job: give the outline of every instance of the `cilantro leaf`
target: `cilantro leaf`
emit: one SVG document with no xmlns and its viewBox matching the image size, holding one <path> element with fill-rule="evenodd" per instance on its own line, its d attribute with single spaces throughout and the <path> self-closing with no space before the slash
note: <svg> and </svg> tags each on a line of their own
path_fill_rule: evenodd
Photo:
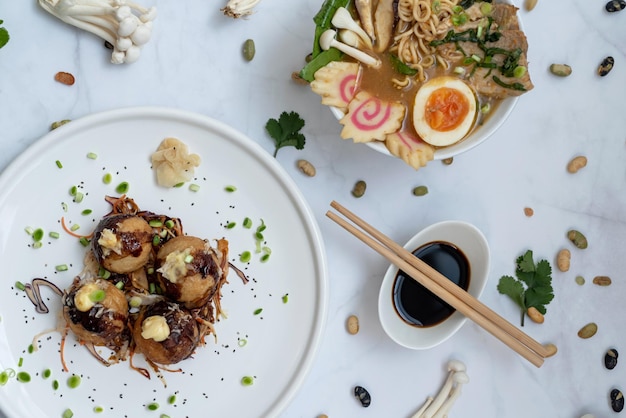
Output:
<svg viewBox="0 0 626 418">
<path fill-rule="evenodd" d="M 543 314 L 547 312 L 546 306 L 554 299 L 554 293 L 551 281 L 552 268 L 547 260 L 541 260 L 536 264 L 534 263 L 532 250 L 529 250 L 521 256 L 516 259 L 516 278 L 509 276 L 502 276 L 498 285 L 498 291 L 502 294 L 508 295 L 520 308 L 521 312 L 521 325 L 523 326 L 526 312 L 528 308 L 533 307 Z"/>
<path fill-rule="evenodd" d="M 8 42 L 10 38 L 9 34 L 6 28 L 0 27 L 0 48 L 4 47 Z M 0 19 L 0 26 L 3 22 L 2 19 L 1 21 Z"/>
<path fill-rule="evenodd" d="M 305 125 L 305 121 L 300 117 L 298 113 L 293 111 L 291 112 L 282 112 L 278 120 L 274 119 L 269 119 L 265 126 L 268 133 L 274 140 L 275 144 L 275 151 L 273 156 L 276 157 L 278 150 L 283 147 L 292 146 L 299 150 L 303 149 L 305 144 L 305 136 L 299 132 Z"/>
</svg>

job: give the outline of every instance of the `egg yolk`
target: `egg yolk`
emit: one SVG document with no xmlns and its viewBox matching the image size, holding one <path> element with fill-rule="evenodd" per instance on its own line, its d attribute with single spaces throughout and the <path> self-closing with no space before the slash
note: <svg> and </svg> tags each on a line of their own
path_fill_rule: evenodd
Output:
<svg viewBox="0 0 626 418">
<path fill-rule="evenodd" d="M 425 110 L 425 119 L 428 124 L 433 130 L 442 131 L 449 131 L 455 129 L 461 124 L 468 114 L 469 110 L 469 103 L 466 97 L 462 93 L 455 89 L 446 87 L 442 87 L 432 92 L 426 103 Z"/>
</svg>

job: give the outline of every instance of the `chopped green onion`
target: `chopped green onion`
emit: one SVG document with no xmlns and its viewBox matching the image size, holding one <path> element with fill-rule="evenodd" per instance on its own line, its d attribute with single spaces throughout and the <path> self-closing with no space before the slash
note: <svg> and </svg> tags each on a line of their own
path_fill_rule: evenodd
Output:
<svg viewBox="0 0 626 418">
<path fill-rule="evenodd" d="M 257 232 L 263 232 L 266 228 L 266 224 L 265 226 L 264 221 L 265 220 L 261 219 L 261 225 L 257 228 Z"/>
<path fill-rule="evenodd" d="M 138 296 L 132 296 L 129 301 L 129 306 L 133 308 L 137 308 L 140 306 L 141 306 L 142 301 L 140 297 Z"/>
<path fill-rule="evenodd" d="M 94 160 L 97 159 L 97 154 L 92 152 L 90 152 L 87 154 L 87 158 Z"/>
<path fill-rule="evenodd" d="M 165 239 L 167 237 L 168 233 L 168 231 L 164 229 L 161 231 L 160 231 L 158 235 L 162 238 Z"/>
<path fill-rule="evenodd" d="M 148 404 L 147 407 L 148 410 L 153 411 L 157 410 L 159 408 L 159 404 L 155 402 Z"/>
<path fill-rule="evenodd" d="M 128 192 L 129 188 L 129 183 L 127 182 L 122 182 L 115 188 L 116 192 L 120 194 L 124 194 Z"/>
<path fill-rule="evenodd" d="M 73 411 L 69 408 L 65 410 L 62 415 L 62 418 L 72 418 L 74 415 Z"/>
<path fill-rule="evenodd" d="M 81 203 L 83 201 L 84 195 L 82 192 L 77 192 L 73 200 L 76 203 Z"/>
<path fill-rule="evenodd" d="M 453 69 L 454 73 L 457 74 L 461 75 L 465 73 L 465 68 L 458 66 Z"/>
<path fill-rule="evenodd" d="M 36 241 L 38 242 L 34 242 L 32 246 L 34 247 L 32 248 L 38 249 L 36 248 L 41 248 L 43 244 L 41 241 Z"/>
<path fill-rule="evenodd" d="M 243 347 L 247 345 L 247 339 L 243 338 L 238 340 L 238 345 L 239 347 Z"/>
<path fill-rule="evenodd" d="M 514 68 L 513 74 L 515 78 L 519 78 L 523 77 L 526 73 L 527 70 L 525 66 L 518 66 Z"/>
<path fill-rule="evenodd" d="M 249 376 L 243 376 L 241 380 L 241 384 L 245 386 L 249 386 L 253 384 L 254 382 L 254 381 L 253 377 Z"/>
<path fill-rule="evenodd" d="M 27 350 L 29 354 L 32 354 L 35 350 L 33 345 L 31 344 L 29 345 Z"/>
<path fill-rule="evenodd" d="M 149 221 L 149 225 L 152 227 L 159 227 L 163 226 L 163 222 L 162 221 L 157 219 L 154 219 Z"/>
<path fill-rule="evenodd" d="M 77 192 L 78 194 L 78 190 L 77 186 L 72 186 L 69 190 L 69 194 L 72 196 L 76 196 Z"/>
<path fill-rule="evenodd" d="M 68 270 L 68 266 L 65 264 L 60 264 L 55 267 L 55 270 L 59 272 L 66 271 Z"/>
<path fill-rule="evenodd" d="M 88 215 L 92 213 L 92 210 L 90 209 L 86 209 L 84 210 L 80 213 L 84 216 Z"/>
<path fill-rule="evenodd" d="M 38 228 L 33 232 L 32 236 L 34 241 L 41 241 L 44 235 L 44 233 L 43 229 L 39 228 Z"/>
<path fill-rule="evenodd" d="M 490 15 L 492 11 L 492 6 L 491 4 L 487 2 L 483 2 L 480 7 L 481 11 L 483 15 Z"/>
<path fill-rule="evenodd" d="M 256 309 L 253 313 L 255 315 L 259 315 L 263 310 L 262 308 L 260 308 Z"/>
<path fill-rule="evenodd" d="M 282 301 L 284 304 L 288 303 L 288 294 L 286 294 L 282 296 Z"/>
<path fill-rule="evenodd" d="M 477 28 L 476 37 L 479 38 L 481 37 L 483 31 L 483 27 L 484 26 L 480 25 Z"/>
<path fill-rule="evenodd" d="M 261 262 L 264 263 L 268 261 L 270 257 L 270 254 L 266 253 L 267 254 L 263 254 L 260 259 Z"/>
<path fill-rule="evenodd" d="M 235 227 L 236 226 L 236 222 L 229 222 L 226 226 L 227 229 L 231 229 Z"/>
<path fill-rule="evenodd" d="M 94 413 L 102 413 L 104 410 L 105 409 L 101 406 L 95 406 L 93 409 Z"/>
<path fill-rule="evenodd" d="M 149 293 L 151 294 L 155 294 L 156 292 L 156 287 L 154 283 L 150 283 L 149 286 Z"/>
<path fill-rule="evenodd" d="M 61 162 L 62 161 L 56 160 L 55 162 L 57 167 L 60 169 L 64 167 L 63 166 Z"/>
<path fill-rule="evenodd" d="M 490 112 L 490 109 L 491 107 L 489 103 L 487 103 L 483 105 L 480 110 L 482 114 L 486 114 Z"/>
<path fill-rule="evenodd" d="M 185 255 L 184 262 L 187 263 L 191 263 L 193 261 L 194 257 L 190 254 L 186 256 Z"/>
<path fill-rule="evenodd" d="M 262 249 L 263 252 L 267 254 L 271 254 L 272 252 L 271 248 L 267 246 L 263 246 Z"/>
<path fill-rule="evenodd" d="M 22 367 L 23 363 L 23 359 L 21 356 L 18 361 L 18 367 Z"/>
<path fill-rule="evenodd" d="M 115 284 L 115 287 L 121 290 L 123 290 L 124 286 L 124 282 L 122 281 L 120 281 Z"/>
<path fill-rule="evenodd" d="M 225 191 L 230 193 L 233 192 L 234 192 L 238 189 L 235 186 L 229 185 L 224 188 Z"/>
<path fill-rule="evenodd" d="M 78 224 L 73 224 L 70 228 L 71 231 L 75 231 L 79 229 L 80 227 L 80 225 Z"/>
<path fill-rule="evenodd" d="M 251 258 L 251 255 L 250 251 L 245 251 L 241 253 L 240 258 L 240 262 L 245 263 L 249 262 Z"/>
<path fill-rule="evenodd" d="M 148 267 L 146 270 L 147 274 L 151 275 L 154 274 L 154 267 Z"/>
<path fill-rule="evenodd" d="M 170 416 L 166 414 L 162 414 L 161 413 L 160 418 L 170 418 Z"/>
<path fill-rule="evenodd" d="M 89 246 L 90 244 L 90 240 L 85 237 L 81 237 L 79 240 L 80 244 L 85 247 Z"/>
<path fill-rule="evenodd" d="M 42 377 L 45 379 L 49 378 L 51 375 L 51 370 L 49 369 L 45 369 L 42 374 Z"/>
<path fill-rule="evenodd" d="M 112 175 L 110 173 L 106 173 L 103 177 L 102 180 L 104 184 L 110 184 L 112 180 Z"/>
<path fill-rule="evenodd" d="M 176 401 L 176 395 L 171 395 L 170 397 L 169 395 L 168 402 L 170 404 L 174 404 Z"/>
<path fill-rule="evenodd" d="M 60 236 L 60 234 L 58 232 L 52 231 L 49 233 L 49 237 L 54 239 L 58 239 Z"/>
<path fill-rule="evenodd" d="M 438 0 L 434 0 L 431 5 L 431 9 L 432 13 L 437 14 L 441 11 L 441 2 Z"/>
<path fill-rule="evenodd" d="M 179 188 L 183 186 L 184 184 L 184 182 L 181 182 L 176 184 L 172 187 L 176 188 Z"/>
<path fill-rule="evenodd" d="M 264 237 L 262 233 L 257 231 L 255 234 L 255 238 L 259 241 L 263 241 L 264 239 Z"/>
<path fill-rule="evenodd" d="M 170 219 L 169 219 L 165 222 L 165 226 L 170 229 L 174 227 L 175 225 L 174 221 L 173 221 Z"/>
<path fill-rule="evenodd" d="M 247 218 L 244 218 L 243 223 L 244 228 L 249 229 L 252 227 L 252 221 L 249 217 L 245 217 Z"/>
<path fill-rule="evenodd" d="M 471 54 L 471 59 L 476 62 L 480 63 L 482 59 L 481 57 L 475 54 L 473 54 L 472 56 Z"/>
<path fill-rule="evenodd" d="M 0 373 L 0 386 L 5 386 L 9 379 L 9 374 L 5 371 L 4 371 Z"/>
<path fill-rule="evenodd" d="M 58 380 L 54 380 L 52 383 L 52 386 L 53 390 L 57 390 L 59 388 L 59 384 Z"/>
<path fill-rule="evenodd" d="M 15 284 L 15 288 L 17 288 L 19 290 L 23 291 L 25 290 L 25 286 L 22 282 L 18 281 L 16 281 Z"/>
<path fill-rule="evenodd" d="M 73 389 L 78 387 L 81 383 L 81 377 L 77 375 L 71 375 L 67 380 L 67 385 L 68 387 Z"/>
<path fill-rule="evenodd" d="M 160 244 L 161 240 L 160 236 L 158 234 L 153 236 L 152 243 L 155 247 L 156 246 Z"/>
<path fill-rule="evenodd" d="M 197 184 L 192 184 L 189 186 L 189 190 L 193 192 L 196 192 L 200 190 L 200 186 Z"/>
<path fill-rule="evenodd" d="M 89 299 L 93 302 L 100 302 L 104 300 L 106 296 L 106 292 L 101 289 L 99 289 L 94 291 L 89 294 Z"/>
<path fill-rule="evenodd" d="M 25 231 L 28 235 L 32 235 L 34 233 L 34 229 L 31 227 L 25 227 Z"/>
<path fill-rule="evenodd" d="M 26 372 L 22 371 L 22 372 L 17 373 L 16 377 L 19 382 L 26 383 L 30 382 L 31 378 L 30 374 Z"/>
</svg>

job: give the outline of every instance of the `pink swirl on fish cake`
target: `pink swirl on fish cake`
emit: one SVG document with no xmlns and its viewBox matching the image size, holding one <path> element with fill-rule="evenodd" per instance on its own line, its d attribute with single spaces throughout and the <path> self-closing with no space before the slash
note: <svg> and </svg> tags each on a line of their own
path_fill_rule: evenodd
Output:
<svg viewBox="0 0 626 418">
<path fill-rule="evenodd" d="M 390 120 L 391 106 L 389 103 L 383 103 L 380 99 L 373 97 L 369 97 L 358 106 L 351 114 L 351 121 L 356 128 L 362 131 L 369 131 L 378 129 Z"/>
<path fill-rule="evenodd" d="M 351 74 L 344 77 L 341 81 L 339 86 L 341 99 L 347 104 L 354 98 L 355 90 L 356 90 L 357 78 L 356 74 Z"/>
</svg>

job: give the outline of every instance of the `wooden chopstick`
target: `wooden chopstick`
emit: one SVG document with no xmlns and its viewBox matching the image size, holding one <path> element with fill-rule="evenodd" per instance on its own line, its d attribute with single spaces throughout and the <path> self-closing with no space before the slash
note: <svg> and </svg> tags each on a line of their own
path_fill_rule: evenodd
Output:
<svg viewBox="0 0 626 418">
<path fill-rule="evenodd" d="M 385 257 L 441 299 L 499 339 L 534 365 L 539 368 L 548 354 L 546 349 L 540 344 L 465 291 L 407 250 L 364 221 L 356 215 L 338 203 L 333 201 L 331 206 L 370 235 L 366 234 L 331 211 L 326 212 L 328 217 Z"/>
</svg>

